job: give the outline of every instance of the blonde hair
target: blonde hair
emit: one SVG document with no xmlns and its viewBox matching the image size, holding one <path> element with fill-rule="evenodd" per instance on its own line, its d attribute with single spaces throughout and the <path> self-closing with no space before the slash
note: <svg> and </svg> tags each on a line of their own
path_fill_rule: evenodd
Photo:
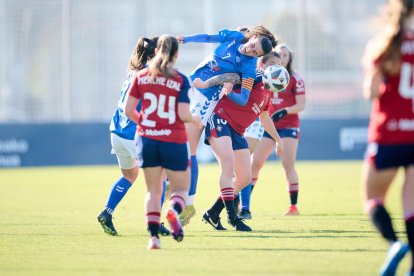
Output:
<svg viewBox="0 0 414 276">
<path fill-rule="evenodd" d="M 410 16 L 413 6 L 413 0 L 389 0 L 387 5 L 384 10 L 382 15 L 376 19 L 377 23 L 376 25 L 380 27 L 380 29 L 378 33 L 368 45 L 367 49 L 362 61 L 363 61 L 364 65 L 368 66 L 377 61 L 380 72 L 391 75 L 395 74 L 399 71 L 401 60 L 401 55 L 400 51 L 404 26 L 406 19 Z"/>
<path fill-rule="evenodd" d="M 171 36 L 166 35 L 162 35 L 158 40 L 157 45 L 157 53 L 153 59 L 149 66 L 149 70 L 153 79 L 158 75 L 164 75 L 168 77 L 171 77 L 175 76 L 176 72 L 171 66 L 174 61 L 175 56 L 178 51 L 178 42 L 176 38 Z"/>
</svg>

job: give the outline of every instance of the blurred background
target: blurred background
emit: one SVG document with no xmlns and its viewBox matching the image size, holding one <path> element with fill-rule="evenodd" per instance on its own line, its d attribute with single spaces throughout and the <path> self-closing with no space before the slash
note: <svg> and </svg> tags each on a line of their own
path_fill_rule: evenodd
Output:
<svg viewBox="0 0 414 276">
<path fill-rule="evenodd" d="M 123 0 L 119 1 L 101 0 L 0 0 L 0 167 L 11 154 L 26 154 L 35 146 L 42 152 L 50 150 L 50 154 L 61 154 L 49 149 L 39 149 L 44 144 L 36 144 L 37 140 L 48 139 L 35 135 L 55 133 L 58 140 L 62 141 L 61 148 L 68 144 L 62 140 L 70 131 L 81 132 L 88 128 L 85 124 L 104 125 L 105 144 L 110 147 L 107 127 L 114 112 L 130 56 L 138 38 L 144 36 L 214 33 L 223 28 L 234 29 L 239 26 L 262 24 L 276 34 L 282 42 L 287 43 L 295 53 L 294 67 L 304 77 L 307 95 L 307 108 L 301 115 L 303 122 L 302 131 L 306 136 L 305 127 L 319 133 L 338 125 L 337 138 L 334 142 L 340 152 L 349 140 L 340 140 L 343 122 L 352 139 L 363 138 L 369 111 L 370 104 L 361 97 L 362 69 L 360 63 L 365 44 L 372 33 L 372 20 L 386 0 L 312 0 L 257 0 L 253 1 L 189 0 Z M 177 67 L 187 75 L 215 46 L 206 44 L 186 44 L 180 47 L 180 55 Z M 19 160 L 19 165 L 42 165 L 42 162 L 28 162 Z M 30 138 L 23 138 L 22 130 L 28 131 L 28 127 L 32 129 Z M 351 158 L 361 158 L 361 148 Z M 344 155 L 333 158 L 346 159 L 351 157 Z M 97 133 L 93 140 L 104 139 Z M 61 127 L 65 132 L 56 134 Z M 60 164 L 52 161 L 44 164 Z M 67 129 L 63 126 L 76 128 Z"/>
</svg>

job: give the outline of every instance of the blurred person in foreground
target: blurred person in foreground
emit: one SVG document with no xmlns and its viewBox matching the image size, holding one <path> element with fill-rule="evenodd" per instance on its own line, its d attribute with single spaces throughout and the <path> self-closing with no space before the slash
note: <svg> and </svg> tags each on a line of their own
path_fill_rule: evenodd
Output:
<svg viewBox="0 0 414 276">
<path fill-rule="evenodd" d="M 187 135 L 184 123 L 193 123 L 197 125 L 201 124 L 200 118 L 191 115 L 189 107 L 190 101 L 187 93 L 190 87 L 188 79 L 174 68 L 178 55 L 178 41 L 174 37 L 163 35 L 158 40 L 156 54 L 148 68 L 143 69 L 134 76 L 126 101 L 125 112 L 128 117 L 138 125 L 137 130 L 138 135 L 137 144 L 139 165 L 143 169 L 148 192 L 145 203 L 147 229 L 150 234 L 148 249 L 160 249 L 159 231 L 160 221 L 163 170 L 165 170 L 170 182 L 170 190 L 171 194 L 166 216 L 172 231 L 173 238 L 178 242 L 182 241 L 184 236 L 182 226 L 179 220 L 179 214 L 185 209 L 190 183 L 189 156 L 189 146 L 187 140 Z M 136 109 L 139 101 L 143 104 L 139 114 Z"/>
<path fill-rule="evenodd" d="M 414 71 L 414 0 L 389 0 L 382 16 L 378 18 L 381 27 L 377 35 L 368 42 L 363 60 L 365 74 L 363 88 L 364 97 L 372 100 L 372 106 L 369 125 L 368 142 L 362 177 L 364 191 L 365 211 L 378 231 L 388 243 L 389 249 L 384 262 L 380 270 L 380 275 L 395 275 L 398 265 L 407 252 L 414 249 L 414 101 L 414 85 L 413 81 Z M 404 177 L 402 189 L 402 203 L 404 214 L 404 218 L 409 245 L 399 241 L 394 230 L 390 216 L 384 204 L 386 194 L 400 167 L 404 168 Z M 407 275 L 414 276 L 413 254 L 411 254 L 411 267 Z"/>
</svg>

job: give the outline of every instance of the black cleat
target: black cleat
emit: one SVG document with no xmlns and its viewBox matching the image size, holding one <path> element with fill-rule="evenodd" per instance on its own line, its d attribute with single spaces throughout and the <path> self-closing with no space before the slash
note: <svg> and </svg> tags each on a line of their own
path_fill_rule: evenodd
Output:
<svg viewBox="0 0 414 276">
<path fill-rule="evenodd" d="M 233 226 L 236 231 L 238 231 L 249 232 L 253 230 L 243 222 L 243 220 L 238 217 L 237 217 L 233 220 L 228 220 L 228 223 Z"/>
<path fill-rule="evenodd" d="M 158 233 L 160 234 L 158 235 L 164 236 L 168 236 L 170 235 L 170 231 L 165 227 L 164 223 L 161 223 L 159 229 Z"/>
<path fill-rule="evenodd" d="M 201 219 L 212 226 L 215 230 L 222 231 L 227 230 L 226 227 L 225 229 L 221 223 L 220 218 L 221 217 L 214 218 L 214 217 L 210 215 L 208 211 L 206 211 Z"/>
<path fill-rule="evenodd" d="M 251 212 L 248 210 L 244 210 L 242 209 L 238 215 L 239 218 L 242 219 L 247 220 L 252 219 Z"/>
<path fill-rule="evenodd" d="M 105 210 L 101 212 L 97 218 L 99 222 L 104 230 L 104 232 L 110 235 L 116 236 L 118 234 L 113 225 L 112 220 L 112 215 L 108 214 Z"/>
</svg>

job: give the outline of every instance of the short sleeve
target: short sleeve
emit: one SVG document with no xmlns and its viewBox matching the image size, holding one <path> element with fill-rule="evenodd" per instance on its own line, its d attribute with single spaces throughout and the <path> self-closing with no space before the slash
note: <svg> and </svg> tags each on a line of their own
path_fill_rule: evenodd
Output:
<svg viewBox="0 0 414 276">
<path fill-rule="evenodd" d="M 179 73 L 182 79 L 182 83 L 181 90 L 178 97 L 178 102 L 189 103 L 190 103 L 190 98 L 189 100 L 188 92 L 190 88 L 190 84 L 187 77 L 184 74 L 180 73 Z"/>
<path fill-rule="evenodd" d="M 137 77 L 138 76 L 134 75 L 132 80 L 131 85 L 129 92 L 130 95 L 138 99 L 142 98 L 140 93 L 138 84 Z"/>
</svg>

